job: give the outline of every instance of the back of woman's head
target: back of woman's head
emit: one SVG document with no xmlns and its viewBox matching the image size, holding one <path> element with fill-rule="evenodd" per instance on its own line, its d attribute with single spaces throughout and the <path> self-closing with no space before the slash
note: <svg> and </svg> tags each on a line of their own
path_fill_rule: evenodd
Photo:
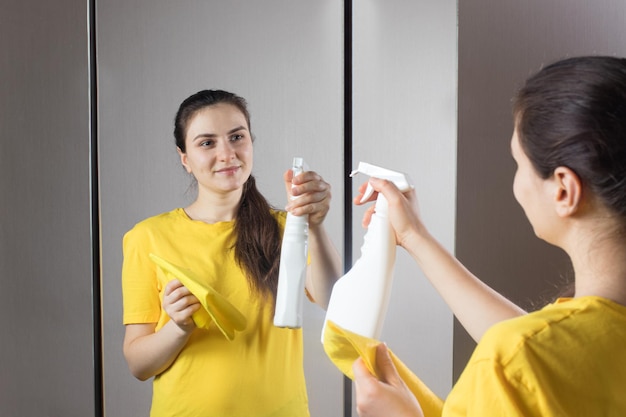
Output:
<svg viewBox="0 0 626 417">
<path fill-rule="evenodd" d="M 529 78 L 514 100 L 514 113 L 516 127 L 521 146 L 542 178 L 549 178 L 558 166 L 564 166 L 573 170 L 580 178 L 584 187 L 592 192 L 603 204 L 626 220 L 626 59 L 602 56 L 588 56 L 565 59 L 547 66 Z"/>
<path fill-rule="evenodd" d="M 186 98 L 180 105 L 175 117 L 174 128 L 174 134 L 176 146 L 183 152 L 186 152 L 185 138 L 190 121 L 198 111 L 202 110 L 203 108 L 219 104 L 229 104 L 234 106 L 239 109 L 244 116 L 248 125 L 248 129 L 251 133 L 250 116 L 245 99 L 233 93 L 222 90 L 202 90 Z"/>
</svg>

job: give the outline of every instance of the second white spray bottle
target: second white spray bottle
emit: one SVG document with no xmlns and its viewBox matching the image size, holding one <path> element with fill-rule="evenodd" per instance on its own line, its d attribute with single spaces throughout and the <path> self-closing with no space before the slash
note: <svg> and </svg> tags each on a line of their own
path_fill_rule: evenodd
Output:
<svg viewBox="0 0 626 417">
<path fill-rule="evenodd" d="M 361 256 L 347 273 L 334 284 L 324 323 L 329 320 L 343 328 L 363 336 L 379 340 L 390 297 L 396 253 L 396 244 L 395 237 L 388 218 L 388 203 L 383 195 L 379 193 L 375 205 L 375 212 L 372 216 L 361 249 Z M 362 162 L 360 162 L 357 169 L 350 174 L 351 177 L 359 173 L 391 181 L 403 192 L 412 188 L 408 178 L 405 174 Z M 375 192 L 369 184 L 361 200 L 365 201 Z M 326 323 L 321 335 L 323 343 Z"/>
<path fill-rule="evenodd" d="M 274 325 L 278 327 L 297 328 L 302 327 L 302 315 L 308 252 L 308 215 L 296 216 L 288 212 L 282 242 L 274 321 Z M 296 156 L 293 160 L 292 172 L 294 177 L 304 172 L 304 159 Z"/>
</svg>

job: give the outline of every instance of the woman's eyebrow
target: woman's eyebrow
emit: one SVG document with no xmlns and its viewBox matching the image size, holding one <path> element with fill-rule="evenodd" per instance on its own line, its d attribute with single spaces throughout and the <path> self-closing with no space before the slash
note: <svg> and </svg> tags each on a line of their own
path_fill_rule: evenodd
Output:
<svg viewBox="0 0 626 417">
<path fill-rule="evenodd" d="M 199 139 L 211 138 L 215 138 L 217 136 L 216 134 L 208 133 L 201 133 L 192 139 L 195 141 Z"/>
<path fill-rule="evenodd" d="M 200 133 L 195 138 L 194 136 L 193 141 L 200 139 L 210 138 L 214 138 L 218 136 L 217 134 L 211 133 Z M 241 130 L 246 130 L 245 126 L 242 125 L 234 128 L 227 132 L 228 135 L 232 134 Z"/>
<path fill-rule="evenodd" d="M 241 130 L 247 130 L 245 126 L 241 125 L 242 126 L 239 126 L 230 130 L 228 133 L 229 134 L 231 134 Z"/>
</svg>

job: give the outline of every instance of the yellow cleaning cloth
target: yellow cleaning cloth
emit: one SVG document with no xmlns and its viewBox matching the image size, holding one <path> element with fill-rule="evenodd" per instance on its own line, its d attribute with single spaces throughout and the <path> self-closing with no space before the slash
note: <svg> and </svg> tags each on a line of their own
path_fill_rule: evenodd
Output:
<svg viewBox="0 0 626 417">
<path fill-rule="evenodd" d="M 376 362 L 376 347 L 382 342 L 362 336 L 340 327 L 331 321 L 327 321 L 325 326 L 323 343 L 325 352 L 338 369 L 351 379 L 354 379 L 352 368 L 353 363 L 358 357 L 362 357 L 369 371 L 378 377 Z M 389 350 L 390 356 L 400 376 L 420 403 L 425 417 L 441 417 L 443 401 L 438 397 Z"/>
<path fill-rule="evenodd" d="M 247 325 L 246 319 L 227 299 L 217 292 L 209 285 L 202 282 L 193 271 L 170 263 L 154 254 L 150 253 L 150 259 L 158 265 L 164 272 L 168 280 L 177 279 L 198 299 L 203 308 L 201 308 L 192 315 L 192 319 L 198 328 L 208 328 L 212 320 L 228 340 L 233 340 L 235 335 L 235 331 L 242 331 Z"/>
</svg>

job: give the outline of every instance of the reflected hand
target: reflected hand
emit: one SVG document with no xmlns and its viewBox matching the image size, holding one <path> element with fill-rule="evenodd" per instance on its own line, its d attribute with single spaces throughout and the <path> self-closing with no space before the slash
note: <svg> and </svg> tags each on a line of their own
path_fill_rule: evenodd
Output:
<svg viewBox="0 0 626 417">
<path fill-rule="evenodd" d="M 194 330 L 196 326 L 192 318 L 192 314 L 196 312 L 201 306 L 198 299 L 184 286 L 178 280 L 174 279 L 167 283 L 164 292 L 162 307 L 167 313 L 170 318 L 183 332 L 188 333 Z"/>
<path fill-rule="evenodd" d="M 360 417 L 381 417 L 385 416 L 404 417 L 423 417 L 423 412 L 417 400 L 400 377 L 393 363 L 385 345 L 381 343 L 376 348 L 376 360 L 378 372 L 381 376 L 380 380 L 371 374 L 360 357 L 354 362 L 353 367 L 356 395 L 356 408 Z"/>
<path fill-rule="evenodd" d="M 293 172 L 290 168 L 284 175 L 285 185 L 289 196 L 298 197 L 290 200 L 285 209 L 295 215 L 309 215 L 309 227 L 315 227 L 322 224 L 330 208 L 331 194 L 331 187 L 320 175 L 313 171 L 307 171 L 295 177 L 293 176 Z"/>
</svg>

